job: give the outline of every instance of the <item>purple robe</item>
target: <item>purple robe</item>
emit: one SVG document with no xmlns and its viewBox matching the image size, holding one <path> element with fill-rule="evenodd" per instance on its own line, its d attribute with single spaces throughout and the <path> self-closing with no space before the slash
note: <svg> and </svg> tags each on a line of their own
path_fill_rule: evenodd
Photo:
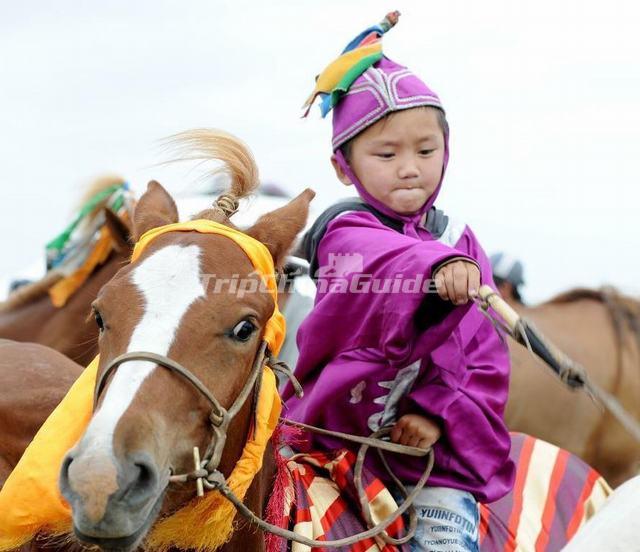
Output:
<svg viewBox="0 0 640 552">
<path fill-rule="evenodd" d="M 443 429 L 442 436 L 435 446 L 435 466 L 427 485 L 449 487 L 469 491 L 480 501 L 491 502 L 505 495 L 513 485 L 515 466 L 509 458 L 510 438 L 502 417 L 508 393 L 509 351 L 489 321 L 471 304 L 455 307 L 438 299 L 437 295 L 392 288 L 400 273 L 407 280 L 428 279 L 439 265 L 453 257 L 469 257 L 480 266 L 482 283 L 493 285 L 490 262 L 468 226 L 454 228 L 450 221 L 446 239 L 437 240 L 418 223 L 419 217 L 396 216 L 405 223 L 403 234 L 385 226 L 369 212 L 348 212 L 330 222 L 316 254 L 324 276 L 320 277 L 314 308 L 300 327 L 297 338 L 300 355 L 295 372 L 304 389 L 304 398 L 296 398 L 290 385 L 284 389 L 285 417 L 333 430 L 368 436 L 374 429 L 393 423 L 404 414 L 415 413 L 437 420 Z M 415 483 L 425 468 L 425 459 L 386 454 L 394 473 L 406 484 Z M 311 434 L 301 449 L 331 449 L 349 445 L 339 440 Z M 367 466 L 387 484 L 392 484 L 372 453 L 367 457 Z M 391 283 L 389 293 L 360 292 L 369 280 L 368 274 L 378 282 L 377 291 L 384 290 L 384 282 Z M 434 204 L 436 192 L 426 207 Z"/>
</svg>

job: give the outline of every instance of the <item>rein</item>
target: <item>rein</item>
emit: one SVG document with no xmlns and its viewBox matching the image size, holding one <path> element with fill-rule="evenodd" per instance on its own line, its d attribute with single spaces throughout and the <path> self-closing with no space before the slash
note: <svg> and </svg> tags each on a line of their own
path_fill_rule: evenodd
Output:
<svg viewBox="0 0 640 552">
<path fill-rule="evenodd" d="M 479 291 L 479 296 L 475 300 L 483 314 L 489 318 L 496 328 L 502 329 L 516 341 L 521 344 L 547 364 L 566 386 L 573 390 L 582 389 L 599 405 L 607 409 L 630 434 L 640 443 L 640 423 L 632 415 L 628 413 L 615 397 L 590 380 L 584 367 L 574 361 L 561 351 L 547 339 L 541 333 L 531 322 L 521 317 L 489 286 L 483 284 Z M 503 320 L 497 319 L 488 311 L 490 306 Z"/>
<path fill-rule="evenodd" d="M 268 344 L 264 340 L 259 348 L 247 381 L 229 409 L 225 409 L 216 398 L 194 374 L 177 362 L 163 355 L 149 352 L 130 352 L 119 356 L 111 361 L 96 383 L 96 390 L 94 400 L 94 410 L 109 375 L 124 363 L 132 361 L 150 361 L 170 370 L 184 378 L 193 386 L 211 403 L 212 408 L 209 418 L 212 430 L 212 437 L 203 458 L 199 461 L 199 453 L 196 446 L 193 453 L 197 463 L 193 472 L 170 476 L 170 482 L 185 482 L 189 480 L 196 480 L 198 496 L 203 496 L 203 487 L 215 490 L 221 477 L 224 482 L 224 476 L 218 469 L 226 441 L 228 428 L 231 421 L 239 412 L 249 395 L 259 384 L 259 377 L 262 372 Z"/>
<path fill-rule="evenodd" d="M 396 444 L 382 439 L 390 433 L 390 428 L 383 428 L 368 437 L 364 437 L 336 432 L 281 418 L 282 423 L 324 435 L 328 435 L 360 444 L 354 471 L 354 478 L 362 515 L 369 528 L 350 537 L 331 541 L 320 541 L 300 536 L 294 532 L 269 523 L 252 512 L 230 488 L 223 473 L 218 469 L 225 446 L 229 424 L 238 413 L 251 393 L 259 391 L 264 364 L 283 373 L 291 380 L 297 394 L 302 395 L 302 388 L 290 369 L 284 363 L 278 362 L 269 354 L 267 342 L 263 340 L 256 354 L 248 379 L 229 409 L 225 409 L 216 398 L 192 372 L 173 359 L 154 353 L 141 351 L 125 353 L 112 360 L 96 381 L 94 400 L 94 411 L 110 375 L 122 364 L 133 361 L 147 361 L 155 363 L 181 376 L 209 401 L 212 407 L 209 419 L 213 435 L 201 460 L 198 447 L 194 447 L 194 470 L 187 473 L 170 475 L 169 483 L 184 483 L 195 480 L 197 496 L 204 496 L 205 489 L 218 491 L 231 502 L 239 513 L 262 529 L 275 535 L 311 547 L 337 548 L 351 545 L 360 541 L 379 536 L 386 544 L 399 545 L 407 542 L 415 535 L 417 520 L 413 502 L 426 483 L 434 464 L 434 451 Z M 378 524 L 374 525 L 362 479 L 362 472 L 367 450 L 372 447 L 376 448 L 384 467 L 404 497 L 402 505 Z M 410 493 L 394 475 L 384 457 L 382 450 L 419 457 L 428 456 L 425 470 L 414 488 Z M 384 530 L 406 511 L 409 511 L 409 529 L 404 537 L 397 539 L 388 535 Z"/>
</svg>

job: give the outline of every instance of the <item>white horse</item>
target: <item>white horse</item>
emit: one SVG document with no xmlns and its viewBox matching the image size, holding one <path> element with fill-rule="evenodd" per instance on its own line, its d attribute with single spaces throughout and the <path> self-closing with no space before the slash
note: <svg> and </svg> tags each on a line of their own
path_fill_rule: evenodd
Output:
<svg viewBox="0 0 640 552">
<path fill-rule="evenodd" d="M 563 552 L 640 552 L 640 541 L 637 524 L 640 523 L 640 476 L 636 476 L 617 488 L 594 517 L 589 520 L 575 535 L 567 546 L 563 548 Z"/>
</svg>

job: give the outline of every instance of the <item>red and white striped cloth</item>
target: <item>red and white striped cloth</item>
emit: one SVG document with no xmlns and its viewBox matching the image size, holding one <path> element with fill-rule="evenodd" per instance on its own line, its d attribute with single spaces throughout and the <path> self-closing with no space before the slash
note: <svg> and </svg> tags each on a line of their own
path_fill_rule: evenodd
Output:
<svg viewBox="0 0 640 552">
<path fill-rule="evenodd" d="M 583 523 L 597 512 L 612 491 L 600 475 L 577 457 L 546 442 L 521 434 L 512 434 L 511 456 L 517 466 L 516 482 L 510 494 L 493 503 L 480 505 L 480 548 L 482 552 L 557 552 L 565 545 Z M 344 449 L 330 453 L 298 454 L 289 459 L 282 459 L 277 486 L 280 490 L 274 495 L 270 508 L 272 521 L 301 535 L 319 540 L 332 540 L 350 536 L 365 529 L 353 481 L 354 454 Z M 382 520 L 397 508 L 392 495 L 380 481 L 364 471 L 363 480 L 375 522 Z M 354 552 L 389 552 L 409 549 L 387 545 L 376 539 L 369 539 L 342 549 Z M 323 548 L 313 548 L 271 537 L 268 541 L 268 552 L 303 551 L 320 552 Z M 404 523 L 399 519 L 387 530 L 393 537 L 404 534 Z"/>
<path fill-rule="evenodd" d="M 593 469 L 577 457 L 562 449 L 527 435 L 513 433 L 511 455 L 517 467 L 515 486 L 510 493 L 495 503 L 481 505 L 480 547 L 483 552 L 510 552 L 514 551 L 553 552 L 560 551 L 581 526 L 598 511 L 612 491 L 604 479 Z"/>
</svg>

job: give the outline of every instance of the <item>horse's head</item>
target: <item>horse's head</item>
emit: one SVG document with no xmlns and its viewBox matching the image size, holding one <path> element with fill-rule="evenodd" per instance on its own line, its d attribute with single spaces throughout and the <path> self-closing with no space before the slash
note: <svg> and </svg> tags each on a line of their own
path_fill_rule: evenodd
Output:
<svg viewBox="0 0 640 552">
<path fill-rule="evenodd" d="M 193 446 L 204 452 L 212 441 L 212 405 L 189 379 L 152 360 L 133 360 L 108 369 L 113 360 L 126 352 L 145 351 L 174 361 L 194 375 L 225 410 L 230 408 L 244 388 L 261 345 L 264 328 L 274 312 L 274 296 L 252 283 L 260 278 L 245 251 L 227 236 L 190 231 L 173 231 L 158 236 L 102 289 L 93 307 L 100 331 L 98 380 L 103 380 L 92 419 L 79 443 L 68 454 L 63 465 L 60 482 L 62 493 L 72 507 L 75 532 L 80 539 L 106 548 L 129 549 L 139 545 L 161 512 L 170 512 L 194 496 L 192 485 L 170 485 L 170 475 L 188 473 L 194 469 Z M 313 192 L 307 190 L 287 205 L 263 217 L 245 233 L 266 245 L 276 265 L 280 266 L 297 233 L 303 228 Z M 223 134 L 201 133 L 189 137 L 197 146 L 212 149 L 218 159 L 225 161 L 233 178 L 231 195 L 236 197 L 251 191 L 257 183 L 257 172 L 251 155 L 240 142 Z M 139 202 L 134 215 L 134 235 L 136 239 L 154 228 L 177 222 L 177 212 L 173 200 L 159 184 L 152 182 Z M 230 424 L 218 469 L 227 476 L 242 452 L 251 423 L 252 393 Z M 198 216 L 231 226 L 225 214 L 229 201 Z"/>
</svg>

